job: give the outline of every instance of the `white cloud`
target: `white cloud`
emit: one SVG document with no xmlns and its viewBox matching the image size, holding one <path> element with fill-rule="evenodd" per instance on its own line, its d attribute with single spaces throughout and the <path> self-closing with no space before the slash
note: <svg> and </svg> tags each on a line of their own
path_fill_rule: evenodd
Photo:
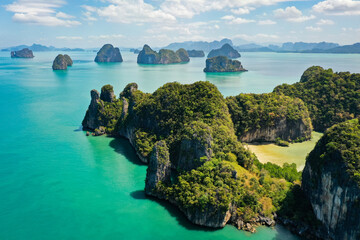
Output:
<svg viewBox="0 0 360 240">
<path fill-rule="evenodd" d="M 320 2 L 313 6 L 312 8 L 315 12 L 322 13 L 330 15 L 360 15 L 360 1 L 348 0 L 327 0 Z"/>
<path fill-rule="evenodd" d="M 105 7 L 96 8 L 89 6 L 85 6 L 85 9 L 89 12 L 96 12 L 100 17 L 104 17 L 107 21 L 111 22 L 128 23 L 139 23 L 158 22 L 175 21 L 176 19 L 174 16 L 159 9 L 155 9 L 155 7 L 150 4 L 144 2 L 144 0 L 135 0 L 131 1 L 123 0 L 106 0 L 111 4 Z"/>
<path fill-rule="evenodd" d="M 261 25 L 272 25 L 276 24 L 276 22 L 271 20 L 262 20 L 258 21 L 258 24 Z"/>
<path fill-rule="evenodd" d="M 301 11 L 294 6 L 293 6 L 283 9 L 279 8 L 281 9 L 274 10 L 274 16 L 280 19 L 285 19 L 286 21 L 293 22 L 302 22 L 316 18 L 315 17 L 314 15 L 306 16 L 303 15 Z"/>
<path fill-rule="evenodd" d="M 308 26 L 307 28 L 306 26 L 306 30 L 313 32 L 320 32 L 323 30 L 319 27 Z"/>
<path fill-rule="evenodd" d="M 65 40 L 82 40 L 83 38 L 79 36 L 59 36 L 57 37 L 56 38 L 56 39 Z"/>
<path fill-rule="evenodd" d="M 110 35 L 92 35 L 87 38 L 98 40 L 103 39 L 103 40 L 110 39 L 119 39 L 124 38 L 124 36 L 120 34 L 114 34 Z"/>
<path fill-rule="evenodd" d="M 19 0 L 5 6 L 5 9 L 10 12 L 13 12 L 14 14 L 12 19 L 16 22 L 33 24 L 47 26 L 64 26 L 69 27 L 78 25 L 82 24 L 78 21 L 72 20 L 67 20 L 74 17 L 63 12 L 57 12 L 56 9 L 60 8 L 67 3 L 62 0 L 54 0 L 50 1 L 46 0 Z"/>
<path fill-rule="evenodd" d="M 327 19 L 320 19 L 316 24 L 321 26 L 322 25 L 333 25 L 334 23 L 334 21 Z"/>
<path fill-rule="evenodd" d="M 260 42 L 267 42 L 279 39 L 279 36 L 270 34 L 264 34 L 261 33 L 254 35 L 240 34 L 233 36 L 232 39 L 242 39 L 247 41 Z"/>
<path fill-rule="evenodd" d="M 231 9 L 231 12 L 235 14 L 240 15 L 249 14 L 250 12 L 251 11 L 255 9 L 256 8 L 250 7 L 245 7 L 243 8 Z"/>
<path fill-rule="evenodd" d="M 229 21 L 226 23 L 231 24 L 242 24 L 255 22 L 257 21 L 249 19 L 241 18 L 237 18 L 231 15 L 225 15 L 227 16 L 223 16 L 221 19 Z"/>
</svg>

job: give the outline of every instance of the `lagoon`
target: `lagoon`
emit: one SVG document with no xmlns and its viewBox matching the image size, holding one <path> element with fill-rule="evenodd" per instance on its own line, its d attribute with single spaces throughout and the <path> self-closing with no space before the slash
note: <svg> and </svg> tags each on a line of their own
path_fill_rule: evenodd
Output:
<svg viewBox="0 0 360 240">
<path fill-rule="evenodd" d="M 98 64 L 93 62 L 96 52 L 68 52 L 75 64 L 66 71 L 55 71 L 51 70 L 52 61 L 59 52 L 34 52 L 35 59 L 11 59 L 9 52 L 0 52 L 0 100 L 2 135 L 0 142 L 0 239 L 170 239 L 279 239 L 299 239 L 281 227 L 271 228 L 259 227 L 257 234 L 250 234 L 229 226 L 219 230 L 200 228 L 189 223 L 177 209 L 166 203 L 145 197 L 143 190 L 147 167 L 138 161 L 133 150 L 126 140 L 104 137 L 86 137 L 80 126 L 90 100 L 90 89 L 99 89 L 105 84 L 112 84 L 117 95 L 130 82 L 138 83 L 139 89 L 145 92 L 152 92 L 167 82 L 191 83 L 197 81 L 209 81 L 217 86 L 224 96 L 235 95 L 241 93 L 262 93 L 271 91 L 277 84 L 297 82 L 305 69 L 312 65 L 320 65 L 326 68 L 331 67 L 336 71 L 359 72 L 360 55 L 332 54 L 261 53 L 243 53 L 240 59 L 249 72 L 225 74 L 206 74 L 202 72 L 205 64 L 205 58 L 192 58 L 190 63 L 161 66 L 150 65 L 138 65 L 134 53 L 122 52 L 124 63 Z"/>
</svg>

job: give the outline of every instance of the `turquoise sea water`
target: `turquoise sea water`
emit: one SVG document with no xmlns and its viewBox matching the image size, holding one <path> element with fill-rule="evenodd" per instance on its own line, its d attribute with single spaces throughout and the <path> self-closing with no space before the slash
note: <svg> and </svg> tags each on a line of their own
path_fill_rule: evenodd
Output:
<svg viewBox="0 0 360 240">
<path fill-rule="evenodd" d="M 116 64 L 97 64 L 93 62 L 96 53 L 78 52 L 68 53 L 74 59 L 74 66 L 65 71 L 52 72 L 51 65 L 57 53 L 53 52 L 42 53 L 34 52 L 35 59 L 11 59 L 8 52 L 0 52 L 0 124 L 1 128 L 0 149 L 0 239 L 150 239 L 286 239 L 298 239 L 282 227 L 270 228 L 260 227 L 255 235 L 238 230 L 231 226 L 218 230 L 197 227 L 189 223 L 177 209 L 166 203 L 145 197 L 143 190 L 147 166 L 140 164 L 127 141 L 105 137 L 86 137 L 80 125 L 90 100 L 90 90 L 109 83 L 114 85 L 117 95 L 128 82 L 137 82 L 142 91 L 151 92 L 168 81 L 175 81 L 189 83 L 200 80 L 207 80 L 217 85 L 224 95 L 233 95 L 242 92 L 254 92 L 258 93 L 271 91 L 277 84 L 297 82 L 305 68 L 314 64 L 331 67 L 335 70 L 359 72 L 360 55 L 248 53 L 244 53 L 241 59 L 244 66 L 250 72 L 233 74 L 206 74 L 202 72 L 205 59 L 191 59 L 191 63 L 163 66 L 144 66 L 136 64 L 136 54 L 122 52 L 125 62 Z"/>
</svg>

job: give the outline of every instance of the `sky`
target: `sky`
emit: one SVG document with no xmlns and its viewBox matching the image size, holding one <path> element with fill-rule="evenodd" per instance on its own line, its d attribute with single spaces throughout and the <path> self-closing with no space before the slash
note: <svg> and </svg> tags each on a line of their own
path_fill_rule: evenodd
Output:
<svg viewBox="0 0 360 240">
<path fill-rule="evenodd" d="M 306 0 L 151 0 L 0 0 L 0 47 L 6 47 L 24 44 L 30 45 L 36 43 L 58 47 L 77 47 L 86 48 L 99 47 L 106 43 L 121 47 L 140 47 L 146 44 L 156 47 L 165 46 L 172 42 L 195 41 L 212 41 L 230 37 L 236 45 L 253 42 L 258 43 L 309 42 L 335 42 L 341 44 L 352 44 L 360 41 L 360 0 L 322 0 L 316 1 Z"/>
</svg>

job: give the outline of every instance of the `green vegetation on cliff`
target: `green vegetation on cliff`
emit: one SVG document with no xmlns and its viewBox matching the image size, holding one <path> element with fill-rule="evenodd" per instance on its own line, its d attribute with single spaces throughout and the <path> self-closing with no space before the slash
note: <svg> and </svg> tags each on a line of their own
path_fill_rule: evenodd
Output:
<svg viewBox="0 0 360 240">
<path fill-rule="evenodd" d="M 312 129 L 310 117 L 306 107 L 302 100 L 298 98 L 293 98 L 279 94 L 273 93 L 267 94 L 240 94 L 236 96 L 225 98 L 233 121 L 237 136 L 244 141 L 250 142 L 255 140 L 258 141 L 277 141 L 278 138 L 287 141 L 307 140 L 311 138 L 311 131 Z M 268 131 L 270 128 L 274 133 L 270 136 L 264 136 L 264 134 L 257 132 Z"/>
<path fill-rule="evenodd" d="M 73 62 L 71 58 L 66 54 L 64 55 L 60 54 L 54 59 L 52 67 L 53 70 L 66 70 L 68 66 L 72 66 Z"/>
<path fill-rule="evenodd" d="M 300 82 L 291 85 L 285 84 L 279 86 L 274 89 L 274 92 L 284 94 L 288 96 L 295 97 L 302 99 L 308 107 L 314 128 L 317 131 L 324 131 L 328 128 L 337 123 L 354 118 L 360 115 L 360 74 L 352 74 L 348 72 L 343 72 L 335 73 L 330 69 L 324 70 L 322 67 L 314 66 L 306 70 L 301 78 Z"/>
<path fill-rule="evenodd" d="M 109 44 L 105 44 L 98 52 L 96 57 L 94 61 L 97 62 L 123 62 L 123 61 L 119 48 L 114 48 L 113 45 Z"/>
</svg>

